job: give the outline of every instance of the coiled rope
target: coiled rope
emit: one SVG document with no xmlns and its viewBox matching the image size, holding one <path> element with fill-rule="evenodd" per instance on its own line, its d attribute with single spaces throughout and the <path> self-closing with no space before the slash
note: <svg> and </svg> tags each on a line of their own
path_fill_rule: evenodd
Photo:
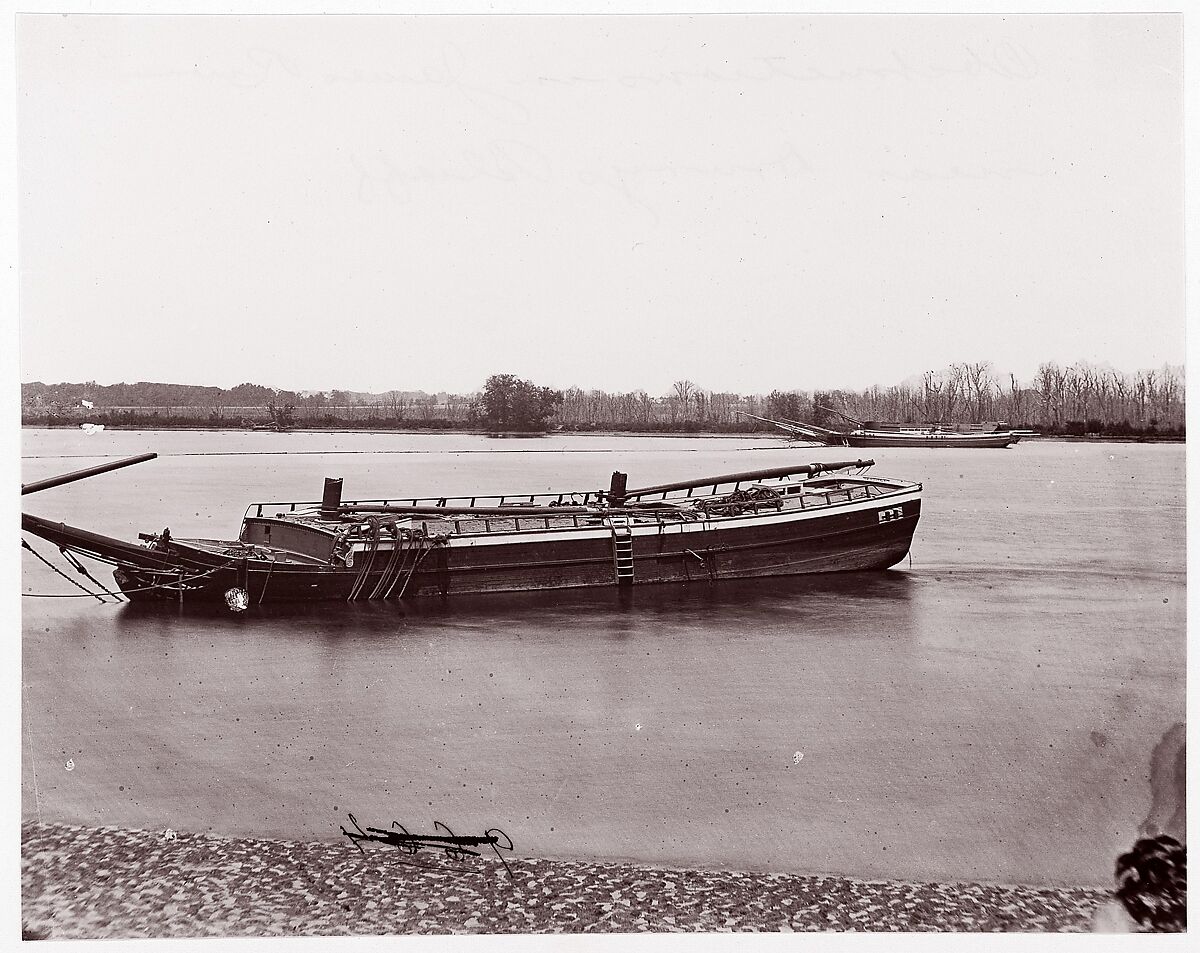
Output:
<svg viewBox="0 0 1200 953">
<path fill-rule="evenodd" d="M 384 589 L 396 568 L 399 559 L 402 567 L 403 562 L 400 558 L 404 548 L 400 529 L 393 523 L 391 527 L 394 538 L 391 554 L 378 581 L 368 597 L 369 601 L 376 599 Z"/>
<path fill-rule="evenodd" d="M 417 569 L 424 560 L 427 555 L 432 551 L 434 543 L 426 537 L 421 540 L 422 545 L 414 560 L 403 585 L 397 595 L 397 598 L 403 598 L 412 579 Z M 391 594 L 390 588 L 387 595 Z"/>
<path fill-rule="evenodd" d="M 371 535 L 370 546 L 347 600 L 352 601 L 357 599 L 366 583 L 367 578 L 374 563 L 380 540 L 380 523 L 377 517 L 367 517 L 366 526 L 370 529 Z"/>
<path fill-rule="evenodd" d="M 403 598 L 417 570 L 438 541 L 426 535 L 413 532 L 406 535 L 396 524 L 389 524 L 393 535 L 392 549 L 376 581 L 368 593 L 365 589 L 378 558 L 383 529 L 389 526 L 373 516 L 358 526 L 370 532 L 370 545 L 361 555 L 361 564 L 347 599 L 353 601 L 363 598 L 369 600 L 390 599 L 399 584 L 396 598 Z"/>
<path fill-rule="evenodd" d="M 420 560 L 420 554 L 419 547 L 420 539 L 413 534 L 407 541 L 410 545 L 406 546 L 400 563 L 383 596 L 385 600 L 391 597 L 392 593 L 400 579 L 404 577 L 405 581 L 397 598 L 401 598 L 408 585 L 408 581 Z M 409 568 L 406 576 L 406 568 L 410 554 L 413 559 L 413 566 Z"/>
</svg>

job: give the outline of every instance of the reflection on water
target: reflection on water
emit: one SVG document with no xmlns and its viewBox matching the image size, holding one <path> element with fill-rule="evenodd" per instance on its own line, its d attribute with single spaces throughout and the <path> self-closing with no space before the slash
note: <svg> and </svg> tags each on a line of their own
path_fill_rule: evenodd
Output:
<svg viewBox="0 0 1200 953">
<path fill-rule="evenodd" d="M 413 602 L 261 606 L 235 616 L 220 607 L 88 604 L 87 600 L 24 600 L 24 815 L 74 822 L 337 839 L 348 810 L 366 824 L 427 829 L 438 819 L 460 832 L 500 827 L 513 837 L 518 853 L 914 878 L 1107 884 L 1112 862 L 1146 814 L 1146 755 L 1166 727 L 1184 716 L 1183 448 L 1086 446 L 1042 444 L 1007 452 L 899 451 L 879 472 L 924 481 L 927 495 L 911 563 L 888 573 L 432 599 Z M 166 458 L 161 471 L 38 495 L 33 511 L 122 535 L 175 522 L 182 536 L 255 496 L 304 497 L 320 467 L 245 457 L 195 476 L 192 458 Z M 646 481 L 778 464 L 780 458 L 714 441 L 687 447 L 625 440 L 621 446 Z M 541 454 L 511 466 L 525 487 L 587 485 L 595 455 Z M 420 466 L 374 474 L 380 458 L 366 455 L 340 470 L 360 484 L 403 482 L 417 494 L 437 484 Z M 502 491 L 494 457 L 482 452 L 440 468 L 464 488 Z M 30 592 L 66 591 L 30 558 L 22 582 Z M 169 434 L 178 450 L 215 436 Z M 254 493 L 273 481 L 296 492 Z"/>
<path fill-rule="evenodd" d="M 252 606 L 243 613 L 233 614 L 222 604 L 190 603 L 182 609 L 170 602 L 126 603 L 114 617 L 115 628 L 136 634 L 155 622 L 191 628 L 199 623 L 205 632 L 250 625 L 262 632 L 277 630 L 294 635 L 297 624 L 311 630 L 312 635 L 390 636 L 414 626 L 421 631 L 439 621 L 462 625 L 479 624 L 483 619 L 500 625 L 506 616 L 526 620 L 534 615 L 539 629 L 553 631 L 586 617 L 589 626 L 601 628 L 618 624 L 627 615 L 634 627 L 643 627 L 666 613 L 682 624 L 703 624 L 714 611 L 728 619 L 784 613 L 801 617 L 833 612 L 844 613 L 868 606 L 884 606 L 896 626 L 904 629 L 903 608 L 911 596 L 912 579 L 909 573 L 895 571 L 737 580 L 621 588 L 564 590 L 552 592 L 464 594 L 446 598 L 433 597 L 407 601 L 289 602 Z"/>
</svg>

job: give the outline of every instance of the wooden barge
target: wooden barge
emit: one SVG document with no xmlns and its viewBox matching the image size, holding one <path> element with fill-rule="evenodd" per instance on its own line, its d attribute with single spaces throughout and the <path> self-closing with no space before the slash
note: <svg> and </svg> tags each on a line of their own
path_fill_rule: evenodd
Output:
<svg viewBox="0 0 1200 953">
<path fill-rule="evenodd" d="M 1019 442 L 1023 434 L 1000 422 L 949 425 L 934 423 L 923 425 L 858 421 L 836 411 L 831 411 L 847 418 L 856 426 L 850 431 L 831 430 L 812 424 L 788 420 L 773 420 L 750 414 L 743 414 L 772 424 L 786 432 L 794 439 L 813 443 L 860 448 L 887 447 L 964 448 L 1005 448 Z"/>
<path fill-rule="evenodd" d="M 322 501 L 253 503 L 247 508 L 237 540 L 178 538 L 168 532 L 141 535 L 139 545 L 28 514 L 22 514 L 22 529 L 73 554 L 112 564 L 119 589 L 131 599 L 225 600 L 232 609 L 281 600 L 388 599 L 472 593 L 631 585 L 886 569 L 900 562 L 908 553 L 921 510 L 921 484 L 866 475 L 871 459 L 772 468 L 628 489 L 625 474 L 614 473 L 608 490 L 540 494 L 342 501 L 340 480 L 326 480 Z M 153 456 L 149 455 L 22 487 L 25 494 Z"/>
</svg>

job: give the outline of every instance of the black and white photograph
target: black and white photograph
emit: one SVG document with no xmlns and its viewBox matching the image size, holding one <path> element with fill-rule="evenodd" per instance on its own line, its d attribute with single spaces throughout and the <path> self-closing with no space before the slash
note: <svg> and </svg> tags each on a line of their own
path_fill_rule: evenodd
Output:
<svg viewBox="0 0 1200 953">
<path fill-rule="evenodd" d="M 996 934 L 1000 935 L 1186 933 L 1187 608 L 1185 14 L 1140 3 L 1118 12 L 708 5 L 685 9 L 286 5 L 226 10 L 136 3 L 106 11 L 33 5 L 13 12 L 14 167 L 11 463 L 22 497 L 7 592 L 20 863 L 9 931 L 27 941 L 495 937 L 714 942 L 713 934 Z"/>
</svg>

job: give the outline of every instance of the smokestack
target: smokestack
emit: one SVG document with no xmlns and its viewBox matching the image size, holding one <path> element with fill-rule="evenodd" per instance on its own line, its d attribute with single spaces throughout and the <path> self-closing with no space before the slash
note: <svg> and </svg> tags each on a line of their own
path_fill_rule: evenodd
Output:
<svg viewBox="0 0 1200 953">
<path fill-rule="evenodd" d="M 612 474 L 608 496 L 608 506 L 619 508 L 625 506 L 627 485 L 627 474 L 615 470 Z"/>
<path fill-rule="evenodd" d="M 338 511 L 341 501 L 342 486 L 343 482 L 342 478 L 330 478 L 326 477 L 324 483 L 324 488 L 321 507 L 321 518 L 331 520 L 338 518 Z"/>
</svg>

